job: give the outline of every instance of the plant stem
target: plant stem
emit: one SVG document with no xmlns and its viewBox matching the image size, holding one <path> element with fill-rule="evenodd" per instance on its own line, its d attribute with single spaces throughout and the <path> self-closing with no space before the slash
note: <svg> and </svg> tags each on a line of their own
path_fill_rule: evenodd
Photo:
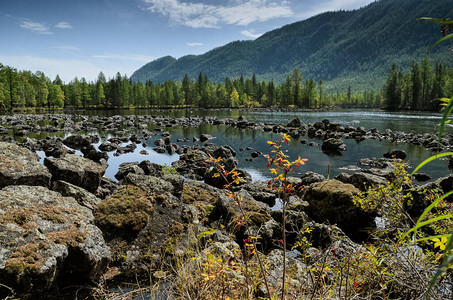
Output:
<svg viewBox="0 0 453 300">
<path fill-rule="evenodd" d="M 282 232 L 283 252 L 283 264 L 282 285 L 282 292 L 281 299 L 284 300 L 286 299 L 286 229 L 285 231 L 286 223 L 286 199 L 282 199 L 282 203 L 283 201 L 282 218 Z M 285 191 L 283 191 L 284 195 L 283 194 L 284 198 L 288 197 L 285 195 Z M 285 180 L 286 182 L 286 177 Z M 285 189 L 285 184 L 284 187 Z"/>
</svg>

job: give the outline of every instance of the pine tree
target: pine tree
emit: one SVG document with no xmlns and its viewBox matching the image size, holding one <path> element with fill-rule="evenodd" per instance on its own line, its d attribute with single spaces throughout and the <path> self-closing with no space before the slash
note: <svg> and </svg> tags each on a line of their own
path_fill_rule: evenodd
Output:
<svg viewBox="0 0 453 300">
<path fill-rule="evenodd" d="M 392 64 L 391 70 L 388 75 L 386 83 L 384 87 L 385 103 L 385 107 L 390 110 L 395 110 L 401 107 L 401 93 L 402 95 L 400 80 L 400 75 L 397 69 L 396 64 Z"/>
</svg>

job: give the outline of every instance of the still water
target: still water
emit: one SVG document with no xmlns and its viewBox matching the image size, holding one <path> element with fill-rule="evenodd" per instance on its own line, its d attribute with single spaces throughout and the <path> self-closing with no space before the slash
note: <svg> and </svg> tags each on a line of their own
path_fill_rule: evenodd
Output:
<svg viewBox="0 0 453 300">
<path fill-rule="evenodd" d="M 436 126 L 442 116 L 438 113 L 422 113 L 341 110 L 337 111 L 283 112 L 243 111 L 233 111 L 221 110 L 217 111 L 197 110 L 162 111 L 138 110 L 112 110 L 110 111 L 83 111 L 76 114 L 105 116 L 122 115 L 161 115 L 177 117 L 204 116 L 213 116 L 237 119 L 240 115 L 249 121 L 265 123 L 287 123 L 297 116 L 303 123 L 312 123 L 326 119 L 332 122 L 337 122 L 345 126 L 350 125 L 356 127 L 361 126 L 367 129 L 375 128 L 382 132 L 387 128 L 393 131 L 399 131 L 421 133 L 431 133 L 436 131 Z M 367 140 L 358 143 L 354 140 L 343 140 L 348 148 L 340 157 L 329 157 L 321 151 L 322 141 L 305 137 L 301 137 L 290 142 L 284 149 L 293 160 L 299 156 L 308 159 L 306 165 L 295 170 L 294 176 L 299 176 L 308 171 L 313 171 L 332 178 L 341 172 L 359 166 L 359 159 L 374 157 L 381 158 L 385 152 L 395 149 L 405 150 L 408 155 L 407 160 L 413 168 L 433 154 L 424 148 L 410 144 L 402 143 L 398 144 L 385 141 Z M 189 142 L 183 143 L 190 146 L 194 144 L 191 139 L 207 132 L 216 138 L 209 142 L 219 145 L 229 145 L 236 150 L 240 168 L 249 172 L 255 180 L 267 180 L 271 175 L 267 168 L 266 161 L 262 156 L 251 161 L 251 152 L 258 151 L 264 154 L 271 152 L 267 142 L 280 139 L 280 134 L 250 130 L 240 130 L 231 127 L 205 124 L 195 128 L 184 128 L 180 126 L 163 129 L 171 134 L 173 143 L 180 138 L 189 138 Z M 179 155 L 158 154 L 153 151 L 155 139 L 162 138 L 158 135 L 147 141 L 146 148 L 139 144 L 135 152 L 115 157 L 110 151 L 106 176 L 113 178 L 121 163 L 146 160 L 168 166 L 174 161 L 179 160 Z M 440 159 L 425 166 L 421 171 L 429 174 L 434 178 L 442 177 L 450 173 L 447 159 Z M 102 143 L 116 133 L 100 133 Z M 312 146 L 301 143 L 302 138 L 318 145 Z M 252 147 L 254 151 L 239 151 L 248 147 Z M 153 130 L 157 125 L 149 124 L 149 130 Z M 140 150 L 145 150 L 149 153 L 145 155 L 140 154 Z M 61 132 L 60 136 L 65 137 Z"/>
</svg>

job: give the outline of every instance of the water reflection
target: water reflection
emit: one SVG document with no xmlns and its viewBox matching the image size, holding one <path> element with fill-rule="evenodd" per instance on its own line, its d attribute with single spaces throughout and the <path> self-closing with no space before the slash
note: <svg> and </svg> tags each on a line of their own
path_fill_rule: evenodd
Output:
<svg viewBox="0 0 453 300">
<path fill-rule="evenodd" d="M 325 119 L 342 124 L 344 126 L 351 125 L 355 127 L 376 128 L 381 132 L 386 129 L 421 132 L 432 132 L 440 118 L 437 113 L 395 113 L 366 111 L 362 112 L 348 111 L 308 112 L 268 112 L 246 111 L 215 111 L 193 110 L 173 111 L 129 110 L 119 110 L 115 111 L 85 111 L 85 113 L 106 116 L 121 114 L 125 115 L 132 114 L 171 115 L 176 117 L 209 116 L 227 117 L 237 119 L 240 115 L 251 121 L 267 123 L 287 123 L 297 115 L 304 123 L 312 123 Z M 306 165 L 296 170 L 294 176 L 299 176 L 308 171 L 313 171 L 332 178 L 341 172 L 345 166 L 358 166 L 359 160 L 363 158 L 373 157 L 382 158 L 383 154 L 391 150 L 398 149 L 406 151 L 408 155 L 407 159 L 411 165 L 415 166 L 433 154 L 422 147 L 404 143 L 390 143 L 386 141 L 366 140 L 358 143 L 354 140 L 343 140 L 348 149 L 339 156 L 329 156 L 323 153 L 320 146 L 322 141 L 305 137 L 298 137 L 285 147 L 288 155 L 292 158 L 300 157 L 309 159 Z M 252 160 L 251 153 L 257 151 L 265 154 L 271 151 L 267 142 L 280 139 L 280 134 L 249 129 L 241 130 L 227 126 L 205 124 L 195 128 L 179 126 L 162 129 L 172 134 L 172 142 L 182 145 L 194 146 L 193 137 L 199 138 L 201 134 L 210 134 L 215 137 L 211 142 L 217 145 L 230 145 L 237 153 L 240 168 L 247 170 L 252 176 L 254 180 L 266 180 L 271 176 L 267 168 L 267 161 L 262 156 Z M 122 162 L 149 160 L 155 163 L 171 165 L 171 163 L 179 159 L 179 155 L 157 154 L 153 149 L 155 140 L 161 138 L 159 134 L 147 141 L 145 146 L 139 144 L 135 152 L 113 157 L 113 152 L 109 152 L 109 167 L 106 175 L 112 179 Z M 448 160 L 435 160 L 420 170 L 436 178 L 449 174 Z M 113 136 L 130 135 L 132 131 L 128 133 L 90 132 L 84 134 L 99 134 L 101 138 L 100 144 Z M 64 138 L 70 133 L 59 132 L 54 134 L 38 133 L 30 133 L 31 138 L 42 139 L 49 135 Z M 152 131 L 159 126 L 155 124 L 148 124 L 148 129 Z M 175 140 L 187 138 L 190 142 L 180 143 Z M 149 153 L 145 155 L 140 154 L 140 150 L 145 150 Z M 310 142 L 318 143 L 318 146 L 309 146 Z M 248 147 L 254 150 L 239 151 Z M 302 144 L 301 140 L 307 140 L 308 144 Z M 19 142 L 24 138 L 15 137 Z M 49 125 L 43 122 L 42 126 Z"/>
</svg>

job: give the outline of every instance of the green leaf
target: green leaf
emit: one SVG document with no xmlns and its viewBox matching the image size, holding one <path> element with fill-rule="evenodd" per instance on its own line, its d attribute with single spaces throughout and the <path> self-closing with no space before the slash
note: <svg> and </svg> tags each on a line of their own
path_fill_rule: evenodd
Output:
<svg viewBox="0 0 453 300">
<path fill-rule="evenodd" d="M 446 214 L 448 215 L 444 215 L 429 219 L 423 222 L 415 224 L 417 225 L 415 226 L 405 233 L 400 239 L 400 241 L 401 241 L 412 232 L 416 232 L 419 228 L 441 220 L 453 218 L 453 215 L 451 214 Z"/>
<path fill-rule="evenodd" d="M 453 38 L 453 34 L 448 34 L 450 35 L 447 35 L 444 37 L 440 39 L 434 44 L 429 48 L 431 49 L 438 44 L 448 39 L 449 39 Z"/>
<path fill-rule="evenodd" d="M 425 216 L 429 213 L 430 210 L 436 206 L 438 202 L 444 199 L 453 193 L 453 190 L 446 193 L 440 197 L 437 198 L 431 205 L 427 207 L 419 218 L 417 222 L 417 224 L 421 222 Z"/>
<path fill-rule="evenodd" d="M 411 174 L 411 176 L 412 176 L 420 169 L 425 165 L 430 162 L 436 159 L 447 156 L 452 156 L 453 154 L 453 152 L 447 152 L 438 154 L 435 155 L 430 157 L 418 165 Z"/>
<path fill-rule="evenodd" d="M 422 20 L 429 21 L 437 23 L 449 25 L 453 25 L 453 20 L 447 19 L 437 19 L 429 17 L 423 17 L 416 19 L 417 21 Z"/>
<path fill-rule="evenodd" d="M 446 238 L 450 237 L 450 234 L 444 234 L 440 235 L 430 236 L 422 238 L 416 240 L 416 242 L 429 241 L 430 241 L 435 238 L 436 238 L 440 239 L 444 237 Z"/>
<path fill-rule="evenodd" d="M 452 97 L 448 103 L 447 107 L 446 107 L 440 124 L 438 132 L 438 138 L 440 144 L 441 137 L 445 127 L 445 122 L 446 122 L 448 117 L 451 113 L 453 109 L 453 99 Z"/>
</svg>

